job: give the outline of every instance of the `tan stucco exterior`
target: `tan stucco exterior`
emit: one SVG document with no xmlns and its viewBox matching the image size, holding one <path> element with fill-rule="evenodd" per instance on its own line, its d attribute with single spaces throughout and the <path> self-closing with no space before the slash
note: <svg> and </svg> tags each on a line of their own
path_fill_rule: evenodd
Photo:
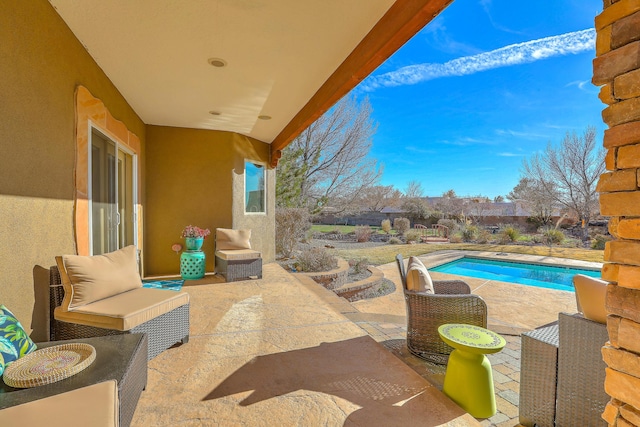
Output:
<svg viewBox="0 0 640 427">
<path fill-rule="evenodd" d="M 253 247 L 261 251 L 266 262 L 274 260 L 274 210 L 275 170 L 267 170 L 268 213 L 264 215 L 244 215 L 244 159 L 268 164 L 270 152 L 268 144 L 234 133 L 155 126 L 146 126 L 46 0 L 35 0 L 27 2 L 0 2 L 0 100 L 0 217 L 2 221 L 0 228 L 0 302 L 13 311 L 35 340 L 46 340 L 48 335 L 48 270 L 57 255 L 87 252 L 86 214 L 81 213 L 83 203 L 77 203 L 85 181 L 86 155 L 78 152 L 78 146 L 86 148 L 86 137 L 77 132 L 78 116 L 77 100 L 81 98 L 101 107 L 105 119 L 84 115 L 102 125 L 102 130 L 135 148 L 138 159 L 138 207 L 142 237 L 139 242 L 143 258 L 143 271 L 146 275 L 179 274 L 179 256 L 171 250 L 172 243 L 183 243 L 179 236 L 183 226 L 191 224 L 209 228 L 253 228 Z M 214 236 L 206 240 L 207 271 L 214 271 Z"/>
<path fill-rule="evenodd" d="M 75 253 L 73 198 L 74 192 L 75 136 L 74 94 L 78 84 L 86 87 L 107 106 L 114 118 L 121 121 L 144 142 L 146 127 L 46 0 L 8 1 L 0 3 L 0 97 L 0 165 L 0 302 L 11 309 L 27 329 L 33 329 L 33 339 L 46 339 L 47 324 L 44 295 L 48 281 L 48 267 L 54 264 L 54 256 L 66 253 Z"/>
<path fill-rule="evenodd" d="M 179 255 L 172 251 L 171 246 L 176 243 L 185 245 L 179 234 L 187 224 L 211 229 L 212 235 L 206 239 L 203 248 L 206 255 L 206 271 L 214 271 L 214 240 L 215 228 L 252 228 L 252 246 L 262 252 L 266 262 L 274 260 L 274 207 L 268 210 L 267 215 L 244 215 L 244 158 L 259 162 L 268 162 L 269 145 L 235 133 L 156 126 L 147 126 L 147 154 L 145 235 L 145 274 L 150 275 L 162 275 L 179 274 Z M 267 173 L 267 195 L 275 191 L 274 171 L 270 169 Z"/>
</svg>

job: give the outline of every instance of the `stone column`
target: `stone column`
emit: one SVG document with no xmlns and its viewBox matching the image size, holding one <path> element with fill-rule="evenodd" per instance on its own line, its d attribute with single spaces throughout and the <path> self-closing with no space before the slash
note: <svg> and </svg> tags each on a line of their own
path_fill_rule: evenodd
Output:
<svg viewBox="0 0 640 427">
<path fill-rule="evenodd" d="M 609 229 L 615 239 L 607 244 L 605 251 L 605 263 L 602 273 L 604 278 L 612 283 L 608 286 L 606 304 L 608 315 L 607 326 L 610 340 L 601 351 L 607 366 L 606 370 L 605 389 L 611 399 L 603 414 L 603 418 L 612 426 L 640 426 L 640 189 L 639 185 L 640 179 L 640 0 L 604 0 L 604 11 L 594 19 L 597 33 L 596 58 L 593 62 L 593 84 L 602 86 L 599 97 L 607 106 L 601 115 L 608 126 L 604 136 L 604 145 L 607 150 L 606 163 L 607 172 L 601 176 L 598 187 L 602 215 L 611 217 Z"/>
</svg>

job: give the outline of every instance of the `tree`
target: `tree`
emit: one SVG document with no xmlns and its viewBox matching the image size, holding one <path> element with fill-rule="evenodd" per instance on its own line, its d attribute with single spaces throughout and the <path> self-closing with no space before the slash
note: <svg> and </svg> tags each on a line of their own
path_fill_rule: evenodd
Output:
<svg viewBox="0 0 640 427">
<path fill-rule="evenodd" d="M 494 197 L 493 201 L 495 202 L 493 203 L 500 203 L 504 202 L 505 198 L 503 196 L 499 195 L 495 197 Z"/>
<path fill-rule="evenodd" d="M 557 191 L 550 185 L 545 186 L 531 178 L 521 177 L 519 182 L 506 197 L 513 202 L 520 202 L 529 211 L 532 222 L 539 226 L 548 225 L 552 220 L 553 213 L 559 208 L 557 201 L 558 198 Z"/>
<path fill-rule="evenodd" d="M 419 198 L 423 197 L 424 193 L 424 191 L 420 182 L 415 180 L 413 180 L 408 183 L 404 193 L 404 196 L 408 198 Z"/>
<path fill-rule="evenodd" d="M 361 210 L 378 212 L 387 207 L 397 207 L 400 205 L 401 193 L 393 185 L 387 186 L 375 185 L 363 189 L 361 192 L 358 205 L 360 206 Z"/>
<path fill-rule="evenodd" d="M 549 143 L 543 153 L 535 154 L 531 159 L 523 161 L 523 174 L 541 187 L 548 197 L 554 198 L 557 203 L 575 212 L 583 223 L 583 240 L 588 239 L 588 221 L 598 213 L 598 194 L 596 190 L 596 184 L 601 174 L 605 172 L 604 157 L 604 150 L 596 145 L 596 129 L 590 125 L 580 137 L 575 132 L 566 134 L 559 147 L 554 147 Z"/>
<path fill-rule="evenodd" d="M 463 211 L 463 200 L 458 197 L 453 189 L 443 192 L 441 199 L 436 206 L 439 211 L 442 212 L 444 217 L 449 218 L 459 218 Z"/>
<path fill-rule="evenodd" d="M 371 141 L 376 129 L 376 125 L 371 118 L 371 107 L 367 99 L 359 103 L 354 97 L 345 97 L 298 136 L 284 151 L 277 170 L 277 193 L 276 200 L 280 203 L 293 203 L 299 207 L 308 207 L 313 213 L 329 203 L 340 212 L 352 210 L 363 190 L 375 184 L 381 176 L 382 168 L 375 159 L 367 158 L 371 147 Z M 292 178 L 291 170 L 299 170 L 299 176 L 294 174 Z"/>
</svg>

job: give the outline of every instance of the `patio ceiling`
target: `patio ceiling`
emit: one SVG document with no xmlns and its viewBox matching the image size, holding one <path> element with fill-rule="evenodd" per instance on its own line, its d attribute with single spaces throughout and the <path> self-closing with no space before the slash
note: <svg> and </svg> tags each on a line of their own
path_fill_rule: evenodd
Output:
<svg viewBox="0 0 640 427">
<path fill-rule="evenodd" d="M 272 144 L 275 153 L 285 147 L 292 139 L 371 72 L 453 0 L 304 0 L 191 0 L 187 1 L 155 0 L 50 0 L 54 8 L 146 124 L 237 132 Z M 209 64 L 211 58 L 220 58 L 227 66 L 216 67 Z"/>
</svg>

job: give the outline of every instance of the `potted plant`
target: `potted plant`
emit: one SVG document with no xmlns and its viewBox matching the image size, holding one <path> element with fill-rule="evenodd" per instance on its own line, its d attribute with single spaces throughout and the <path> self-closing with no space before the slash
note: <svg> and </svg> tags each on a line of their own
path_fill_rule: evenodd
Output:
<svg viewBox="0 0 640 427">
<path fill-rule="evenodd" d="M 197 251 L 201 249 L 204 240 L 210 233 L 210 229 L 203 229 L 196 226 L 188 225 L 183 230 L 180 237 L 185 238 L 186 250 L 191 251 Z"/>
</svg>

